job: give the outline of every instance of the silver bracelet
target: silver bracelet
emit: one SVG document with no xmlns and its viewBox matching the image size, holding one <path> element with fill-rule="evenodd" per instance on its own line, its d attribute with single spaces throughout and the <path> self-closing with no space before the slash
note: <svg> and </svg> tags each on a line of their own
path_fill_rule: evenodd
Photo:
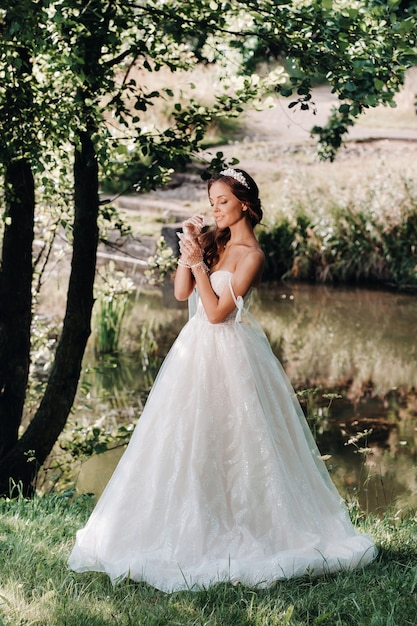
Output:
<svg viewBox="0 0 417 626">
<path fill-rule="evenodd" d="M 180 258 L 178 260 L 178 266 L 185 267 L 189 269 L 191 268 L 191 266 Z"/>
</svg>

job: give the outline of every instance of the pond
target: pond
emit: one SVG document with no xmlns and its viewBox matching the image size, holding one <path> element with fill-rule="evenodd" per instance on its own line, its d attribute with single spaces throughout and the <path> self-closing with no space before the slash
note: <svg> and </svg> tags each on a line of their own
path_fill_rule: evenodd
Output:
<svg viewBox="0 0 417 626">
<path fill-rule="evenodd" d="M 262 285 L 252 299 L 251 310 L 266 332 L 274 351 L 282 363 L 293 385 L 300 393 L 300 399 L 335 483 L 345 498 L 357 500 L 364 511 L 382 513 L 388 509 L 404 510 L 417 506 L 417 297 L 411 294 L 360 288 L 331 287 L 279 283 Z M 188 316 L 184 307 L 175 303 L 169 293 L 140 296 L 132 312 L 135 326 L 142 329 L 142 347 L 144 342 L 143 327 L 149 328 L 148 352 L 111 363 L 110 367 L 92 367 L 85 376 L 91 396 L 111 399 L 124 397 L 129 405 L 132 423 L 136 423 L 145 394 L 142 389 L 151 383 L 152 367 L 144 377 L 143 364 L 157 344 L 159 353 L 164 355 Z M 123 450 L 119 448 L 91 458 L 82 467 L 78 478 L 77 489 L 100 494 Z M 153 364 L 155 372 L 158 364 L 157 359 Z"/>
</svg>

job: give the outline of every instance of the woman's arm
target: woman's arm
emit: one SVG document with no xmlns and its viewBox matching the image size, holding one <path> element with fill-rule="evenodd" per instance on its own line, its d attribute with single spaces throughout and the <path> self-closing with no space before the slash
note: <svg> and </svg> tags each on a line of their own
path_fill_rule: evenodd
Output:
<svg viewBox="0 0 417 626">
<path fill-rule="evenodd" d="M 175 298 L 179 301 L 184 301 L 189 297 L 193 290 L 195 285 L 195 281 L 192 273 L 190 268 L 179 264 L 176 271 L 174 279 L 174 294 Z"/>
</svg>

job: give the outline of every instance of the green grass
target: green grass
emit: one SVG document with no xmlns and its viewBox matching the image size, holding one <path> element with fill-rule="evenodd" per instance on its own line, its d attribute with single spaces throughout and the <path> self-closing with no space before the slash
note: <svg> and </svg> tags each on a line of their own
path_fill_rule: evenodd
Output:
<svg viewBox="0 0 417 626">
<path fill-rule="evenodd" d="M 69 497 L 53 495 L 32 500 L 0 501 L 0 625 L 5 626 L 159 626 L 165 625 L 210 626 L 299 626 L 310 625 L 333 626 L 400 626 L 415 625 L 417 602 L 417 520 L 410 515 L 400 518 L 391 515 L 383 519 L 359 518 L 362 530 L 373 534 L 380 550 L 377 560 L 365 569 L 313 579 L 305 578 L 280 583 L 269 589 L 261 590 L 222 584 L 206 590 L 165 594 L 143 584 L 124 582 L 114 588 L 105 575 L 96 573 L 76 574 L 67 569 L 66 562 L 77 529 L 84 524 L 93 506 L 91 498 L 83 497 L 73 501 Z"/>
</svg>

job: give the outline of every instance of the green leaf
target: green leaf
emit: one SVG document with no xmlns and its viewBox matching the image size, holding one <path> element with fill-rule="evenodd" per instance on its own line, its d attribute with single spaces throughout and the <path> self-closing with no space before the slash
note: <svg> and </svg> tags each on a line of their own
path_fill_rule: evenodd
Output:
<svg viewBox="0 0 417 626">
<path fill-rule="evenodd" d="M 374 84 L 377 91 L 381 91 L 384 87 L 385 85 L 384 81 L 381 80 L 377 78 L 374 79 Z"/>
<path fill-rule="evenodd" d="M 338 110 L 339 110 L 340 113 L 345 114 L 349 113 L 350 109 L 350 105 L 345 103 L 341 105 L 340 105 Z"/>
</svg>

